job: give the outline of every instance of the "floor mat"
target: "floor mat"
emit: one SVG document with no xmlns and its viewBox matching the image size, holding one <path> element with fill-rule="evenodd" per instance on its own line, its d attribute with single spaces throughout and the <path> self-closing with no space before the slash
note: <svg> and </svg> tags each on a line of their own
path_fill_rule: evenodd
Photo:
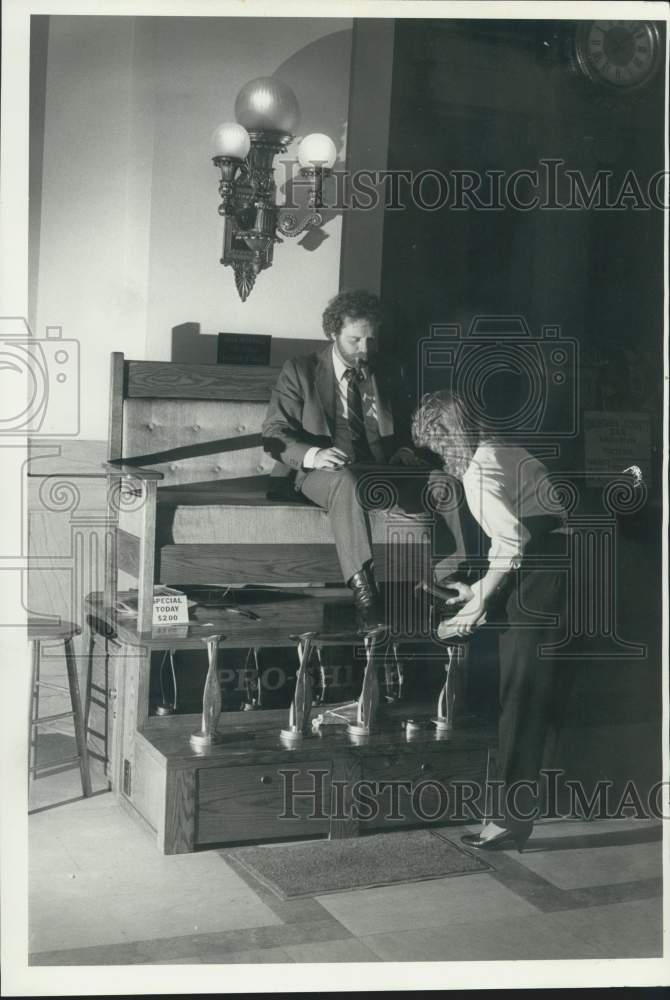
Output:
<svg viewBox="0 0 670 1000">
<path fill-rule="evenodd" d="M 221 852 L 224 859 L 232 858 L 256 879 L 283 899 L 324 894 L 342 891 L 468 874 L 491 870 L 491 866 L 434 831 L 418 830 L 387 833 L 337 840 L 318 840 L 306 842 L 242 847 Z"/>
</svg>

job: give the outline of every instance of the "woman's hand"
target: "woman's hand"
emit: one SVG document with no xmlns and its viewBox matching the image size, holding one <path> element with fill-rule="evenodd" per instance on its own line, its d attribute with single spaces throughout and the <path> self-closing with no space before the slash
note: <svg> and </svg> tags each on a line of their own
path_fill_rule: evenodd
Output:
<svg viewBox="0 0 670 1000">
<path fill-rule="evenodd" d="M 439 639 L 455 635 L 459 637 L 466 637 L 470 635 L 486 621 L 486 605 L 479 596 L 475 596 L 461 607 L 453 618 L 444 620 L 438 627 L 437 634 Z"/>
<path fill-rule="evenodd" d="M 495 603 L 509 575 L 509 569 L 489 568 L 486 574 L 471 589 L 464 585 L 470 592 L 470 599 L 458 609 L 453 617 L 444 621 L 438 628 L 438 637 L 445 638 L 450 634 L 462 637 L 468 636 L 486 621 L 487 608 Z"/>
</svg>

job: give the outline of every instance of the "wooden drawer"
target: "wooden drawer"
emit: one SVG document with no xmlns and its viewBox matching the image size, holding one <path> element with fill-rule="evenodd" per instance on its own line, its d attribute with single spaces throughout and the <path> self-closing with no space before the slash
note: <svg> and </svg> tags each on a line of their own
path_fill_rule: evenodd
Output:
<svg viewBox="0 0 670 1000">
<path fill-rule="evenodd" d="M 290 763 L 276 763 L 254 766 L 199 769 L 197 773 L 197 805 L 196 844 L 319 836 L 328 836 L 330 823 L 331 763 L 325 760 L 310 768 Z M 290 795 L 291 788 L 294 792 L 316 792 L 313 796 Z"/>
<path fill-rule="evenodd" d="M 373 802 L 371 808 L 365 807 L 366 813 L 374 813 L 368 818 L 361 817 L 361 825 L 365 828 L 382 826 L 413 825 L 425 822 L 444 822 L 455 818 L 454 811 L 457 801 L 455 782 L 474 782 L 483 788 L 486 772 L 487 751 L 483 749 L 437 750 L 431 748 L 414 754 L 366 756 L 362 769 L 363 781 L 372 783 L 372 788 L 362 787 L 365 797 Z M 400 787 L 393 793 L 391 788 L 379 788 L 384 782 L 397 782 L 410 783 L 408 788 Z"/>
</svg>

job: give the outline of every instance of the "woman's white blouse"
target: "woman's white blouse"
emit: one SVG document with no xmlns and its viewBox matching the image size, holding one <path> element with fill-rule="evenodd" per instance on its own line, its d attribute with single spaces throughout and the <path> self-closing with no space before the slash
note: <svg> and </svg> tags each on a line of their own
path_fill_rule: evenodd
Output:
<svg viewBox="0 0 670 1000">
<path fill-rule="evenodd" d="M 509 570 L 519 566 L 530 534 L 521 522 L 523 518 L 549 515 L 565 518 L 565 510 L 551 495 L 550 482 L 547 468 L 524 448 L 483 442 L 477 449 L 463 477 L 465 497 L 471 512 L 491 541 L 488 557 L 491 568 Z"/>
</svg>

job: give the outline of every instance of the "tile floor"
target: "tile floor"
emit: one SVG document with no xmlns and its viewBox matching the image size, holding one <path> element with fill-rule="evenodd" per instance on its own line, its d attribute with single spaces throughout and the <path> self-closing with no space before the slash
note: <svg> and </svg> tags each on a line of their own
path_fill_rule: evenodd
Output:
<svg viewBox="0 0 670 1000">
<path fill-rule="evenodd" d="M 653 820 L 549 821 L 539 824 L 526 853 L 504 852 L 486 856 L 493 866 L 491 872 L 283 901 L 242 870 L 226 850 L 170 857 L 159 855 L 149 835 L 119 807 L 96 766 L 94 797 L 82 800 L 76 770 L 40 779 L 32 785 L 30 827 L 30 965 L 46 966 L 417 961 L 646 958 L 661 956 L 661 824 Z M 463 828 L 441 830 L 457 842 Z"/>
</svg>

